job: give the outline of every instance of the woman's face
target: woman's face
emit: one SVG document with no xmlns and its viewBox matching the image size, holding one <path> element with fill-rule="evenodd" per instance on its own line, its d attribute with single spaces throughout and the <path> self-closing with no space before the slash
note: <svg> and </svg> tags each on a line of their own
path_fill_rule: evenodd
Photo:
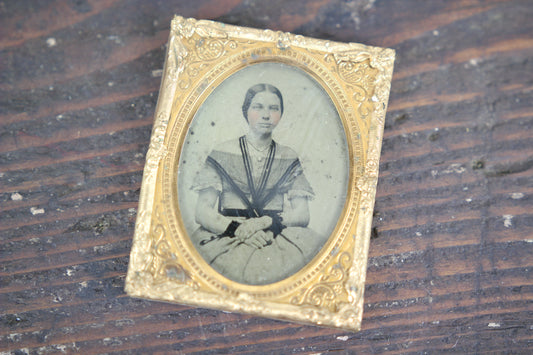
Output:
<svg viewBox="0 0 533 355">
<path fill-rule="evenodd" d="M 280 121 L 281 115 L 281 107 L 280 100 L 276 94 L 266 91 L 258 93 L 254 96 L 248 109 L 248 121 L 251 131 L 260 135 L 270 134 Z"/>
</svg>

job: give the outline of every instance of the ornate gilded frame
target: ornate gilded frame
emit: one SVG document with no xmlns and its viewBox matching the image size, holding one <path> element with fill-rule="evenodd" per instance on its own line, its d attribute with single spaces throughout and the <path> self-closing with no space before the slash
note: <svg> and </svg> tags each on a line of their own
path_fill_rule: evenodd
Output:
<svg viewBox="0 0 533 355">
<path fill-rule="evenodd" d="M 146 159 L 134 237 L 125 289 L 130 296 L 259 315 L 273 318 L 353 330 L 360 330 L 363 308 L 363 295 L 374 200 L 375 196 L 383 128 L 395 54 L 393 50 L 350 43 L 343 43 L 314 39 L 288 33 L 231 26 L 216 22 L 175 17 L 172 22 L 164 71 L 150 144 Z M 302 68 L 320 83 L 335 104 L 342 122 L 348 145 L 350 161 L 346 203 L 334 231 L 316 257 L 300 271 L 282 281 L 260 286 L 239 284 L 224 277 L 209 267 L 194 250 L 180 217 L 175 180 L 178 169 L 179 155 L 190 123 L 211 88 L 215 87 L 241 67 L 262 61 L 280 62 Z"/>
</svg>

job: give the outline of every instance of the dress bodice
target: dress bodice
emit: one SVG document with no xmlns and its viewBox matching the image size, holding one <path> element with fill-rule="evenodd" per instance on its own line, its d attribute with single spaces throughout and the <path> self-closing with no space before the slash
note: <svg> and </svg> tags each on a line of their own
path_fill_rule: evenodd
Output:
<svg viewBox="0 0 533 355">
<path fill-rule="evenodd" d="M 219 193 L 219 210 L 230 209 L 244 209 L 248 207 L 240 195 L 241 191 L 249 201 L 260 200 L 267 197 L 268 201 L 260 207 L 266 210 L 282 211 L 285 197 L 289 200 L 295 196 L 304 196 L 309 198 L 313 197 L 313 191 L 304 175 L 303 170 L 296 154 L 292 149 L 275 143 L 275 151 L 268 166 L 268 159 L 269 151 L 255 153 L 252 149 L 242 150 L 242 138 L 238 140 L 233 140 L 222 144 L 214 149 L 209 155 L 203 168 L 199 173 L 192 189 L 199 191 L 206 188 L 215 188 Z M 253 189 L 261 185 L 261 180 L 265 175 L 265 168 L 269 169 L 264 187 L 259 196 L 253 196 Z M 246 164 L 247 159 L 249 162 L 252 184 L 248 178 Z"/>
</svg>

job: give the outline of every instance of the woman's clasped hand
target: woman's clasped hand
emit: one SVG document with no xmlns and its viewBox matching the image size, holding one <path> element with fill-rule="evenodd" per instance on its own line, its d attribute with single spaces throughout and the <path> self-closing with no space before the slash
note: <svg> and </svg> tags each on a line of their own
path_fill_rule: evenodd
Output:
<svg viewBox="0 0 533 355">
<path fill-rule="evenodd" d="M 272 243 L 273 233 L 267 229 L 271 227 L 272 223 L 272 218 L 268 216 L 263 216 L 258 218 L 252 218 L 244 220 L 235 231 L 235 237 L 237 238 L 242 242 L 259 249 Z"/>
</svg>

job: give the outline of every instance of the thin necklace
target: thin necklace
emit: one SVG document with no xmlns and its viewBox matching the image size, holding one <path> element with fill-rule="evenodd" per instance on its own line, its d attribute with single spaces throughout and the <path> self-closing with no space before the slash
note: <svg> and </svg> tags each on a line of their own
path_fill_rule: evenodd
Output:
<svg viewBox="0 0 533 355">
<path fill-rule="evenodd" d="M 261 149 L 257 148 L 249 139 L 247 139 L 247 143 L 249 143 L 249 144 L 255 151 L 259 152 L 263 152 L 270 148 L 272 141 L 264 147 Z"/>
</svg>

